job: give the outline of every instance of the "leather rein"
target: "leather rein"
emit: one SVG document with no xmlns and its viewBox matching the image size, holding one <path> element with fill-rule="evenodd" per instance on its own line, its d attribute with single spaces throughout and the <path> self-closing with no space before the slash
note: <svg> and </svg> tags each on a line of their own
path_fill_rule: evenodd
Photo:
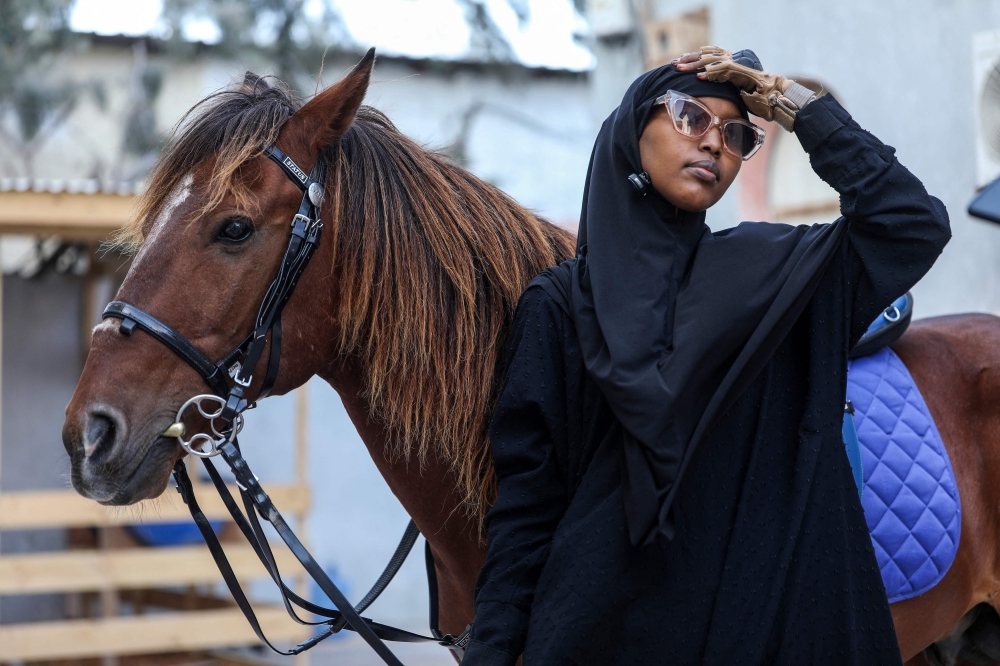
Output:
<svg viewBox="0 0 1000 666">
<path fill-rule="evenodd" d="M 324 197 L 325 162 L 321 157 L 308 175 L 275 146 L 263 150 L 304 193 L 298 210 L 292 219 L 289 242 L 277 274 L 267 290 L 256 317 L 254 331 L 222 359 L 216 363 L 175 330 L 139 308 L 119 300 L 108 304 L 102 318 L 120 318 L 119 332 L 129 337 L 137 327 L 166 346 L 199 373 L 214 393 L 195 396 L 182 405 L 173 424 L 165 433 L 176 437 L 186 452 L 200 458 L 231 516 L 253 548 L 279 590 L 287 613 L 298 624 L 322 627 L 313 637 L 284 652 L 268 641 L 210 523 L 198 505 L 183 459 L 178 461 L 173 470 L 176 486 L 200 531 L 234 599 L 260 640 L 279 655 L 297 655 L 344 629 L 356 631 L 388 665 L 403 666 L 383 641 L 412 642 L 436 642 L 461 654 L 469 641 L 469 628 L 459 636 L 441 635 L 436 626 L 436 614 L 432 612 L 432 631 L 437 637 L 427 637 L 362 618 L 360 614 L 383 592 L 408 556 L 420 532 L 411 519 L 393 556 L 374 586 L 357 605 L 352 605 L 299 540 L 261 486 L 240 451 L 237 436 L 243 425 L 242 413 L 257 403 L 248 404 L 245 394 L 264 351 L 270 341 L 270 355 L 258 401 L 270 393 L 278 373 L 281 341 L 281 313 L 319 242 L 323 225 L 319 219 Z M 283 581 L 258 516 L 271 524 L 309 575 L 333 603 L 334 609 L 313 604 L 293 592 Z M 192 406 L 209 422 L 211 434 L 199 433 L 185 441 L 184 412 Z M 241 509 L 210 458 L 221 455 L 235 477 L 245 512 Z M 313 622 L 298 617 L 294 606 L 326 619 Z M 432 590 L 432 609 L 436 607 L 436 590 Z M 428 553 L 428 570 L 431 575 L 433 563 Z"/>
</svg>

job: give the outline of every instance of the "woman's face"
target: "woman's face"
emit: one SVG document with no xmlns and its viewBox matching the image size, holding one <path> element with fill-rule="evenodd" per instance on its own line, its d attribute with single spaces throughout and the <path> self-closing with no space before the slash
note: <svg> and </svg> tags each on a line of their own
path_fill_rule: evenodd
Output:
<svg viewBox="0 0 1000 666">
<path fill-rule="evenodd" d="M 657 105 L 640 138 L 639 144 L 642 167 L 648 174 L 655 190 L 680 209 L 692 212 L 703 211 L 715 204 L 729 188 L 739 171 L 742 161 L 724 149 L 720 126 L 713 126 L 704 136 L 692 138 L 681 134 L 675 129 L 671 118 L 664 105 Z M 695 98 L 721 119 L 742 118 L 739 109 L 732 101 L 711 97 Z"/>
</svg>

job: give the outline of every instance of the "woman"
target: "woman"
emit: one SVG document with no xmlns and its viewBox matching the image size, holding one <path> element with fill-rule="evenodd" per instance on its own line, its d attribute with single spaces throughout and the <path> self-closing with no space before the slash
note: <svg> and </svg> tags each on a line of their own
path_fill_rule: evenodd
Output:
<svg viewBox="0 0 1000 666">
<path fill-rule="evenodd" d="M 536 277 L 521 299 L 511 334 L 505 376 L 490 432 L 500 491 L 488 518 L 489 553 L 478 586 L 473 637 L 463 665 L 537 664 L 900 664 L 900 657 L 882 582 L 841 438 L 847 352 L 878 313 L 925 274 L 951 236 L 946 211 L 876 138 L 859 127 L 831 95 L 819 97 L 783 77 L 765 73 L 754 55 L 707 47 L 637 79 L 599 132 L 587 177 L 577 257 Z M 717 202 L 764 137 L 748 120 L 747 109 L 795 132 L 817 174 L 841 194 L 841 219 L 809 228 L 754 222 L 714 234 L 706 227 L 704 210 Z"/>
</svg>

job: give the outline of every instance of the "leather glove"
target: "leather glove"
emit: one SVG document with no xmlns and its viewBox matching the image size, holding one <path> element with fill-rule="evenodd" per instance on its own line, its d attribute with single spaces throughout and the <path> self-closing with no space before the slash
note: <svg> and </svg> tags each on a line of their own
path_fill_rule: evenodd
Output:
<svg viewBox="0 0 1000 666">
<path fill-rule="evenodd" d="M 756 55 L 748 49 L 733 53 L 719 47 L 705 46 L 697 53 L 678 60 L 692 63 L 698 69 L 704 69 L 706 80 L 731 83 L 739 88 L 749 111 L 765 120 L 776 122 L 789 132 L 793 130 L 796 113 L 817 96 L 814 92 L 786 77 L 765 71 Z"/>
</svg>

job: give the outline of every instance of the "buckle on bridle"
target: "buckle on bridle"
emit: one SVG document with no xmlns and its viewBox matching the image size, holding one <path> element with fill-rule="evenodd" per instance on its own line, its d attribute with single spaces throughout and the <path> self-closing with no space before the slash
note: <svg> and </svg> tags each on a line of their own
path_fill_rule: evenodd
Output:
<svg viewBox="0 0 1000 666">
<path fill-rule="evenodd" d="M 298 236 L 304 239 L 308 234 L 314 224 L 314 220 L 306 215 L 298 213 L 293 216 L 291 224 L 292 231 L 292 235 Z"/>
</svg>

